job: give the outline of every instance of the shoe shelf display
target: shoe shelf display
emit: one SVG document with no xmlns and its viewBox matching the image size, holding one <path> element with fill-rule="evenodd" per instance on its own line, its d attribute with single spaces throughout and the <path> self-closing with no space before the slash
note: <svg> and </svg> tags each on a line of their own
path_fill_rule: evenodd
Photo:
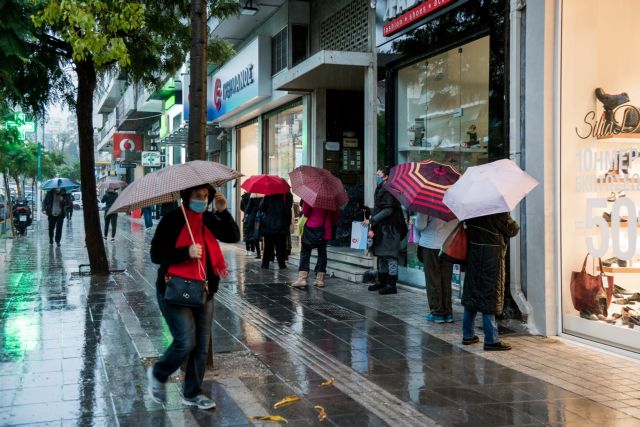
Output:
<svg viewBox="0 0 640 427">
<path fill-rule="evenodd" d="M 598 140 L 617 139 L 640 139 L 640 133 L 620 133 L 616 134 L 612 134 L 599 136 L 597 138 Z"/>
</svg>

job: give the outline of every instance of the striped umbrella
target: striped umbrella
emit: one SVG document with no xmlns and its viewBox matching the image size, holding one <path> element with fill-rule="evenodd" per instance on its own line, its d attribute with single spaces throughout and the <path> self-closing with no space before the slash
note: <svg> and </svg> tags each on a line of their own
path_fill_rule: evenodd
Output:
<svg viewBox="0 0 640 427">
<path fill-rule="evenodd" d="M 240 187 L 250 193 L 258 193 L 266 195 L 281 194 L 287 193 L 290 188 L 289 184 L 281 177 L 273 175 L 254 175 L 247 179 Z"/>
<path fill-rule="evenodd" d="M 180 198 L 180 191 L 200 185 L 209 184 L 215 187 L 219 187 L 229 181 L 239 178 L 242 174 L 223 165 L 215 162 L 196 160 L 163 168 L 139 178 L 125 188 L 113 204 L 108 213 L 126 212 L 152 205 L 172 202 Z"/>
<path fill-rule="evenodd" d="M 392 168 L 385 187 L 397 198 L 409 211 L 422 213 L 448 221 L 455 219 L 455 215 L 443 202 L 444 193 L 461 177 L 458 170 L 452 166 L 439 163 L 431 160 L 426 161 L 403 163 Z"/>
<path fill-rule="evenodd" d="M 349 199 L 341 181 L 329 171 L 321 168 L 309 166 L 300 166 L 289 173 L 291 180 L 292 192 L 299 196 L 304 202 L 315 208 L 337 211 L 348 202 Z"/>
</svg>

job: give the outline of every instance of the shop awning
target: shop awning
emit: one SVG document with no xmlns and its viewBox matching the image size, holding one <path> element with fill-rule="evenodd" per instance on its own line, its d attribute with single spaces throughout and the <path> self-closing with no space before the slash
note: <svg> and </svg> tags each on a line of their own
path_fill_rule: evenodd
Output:
<svg viewBox="0 0 640 427">
<path fill-rule="evenodd" d="M 273 77 L 273 85 L 275 90 L 285 90 L 289 91 L 304 90 L 310 90 L 321 88 L 343 90 L 364 90 L 365 69 L 374 61 L 373 54 L 365 52 L 351 52 L 322 50 L 291 69 Z"/>
<path fill-rule="evenodd" d="M 188 139 L 188 133 L 189 129 L 188 124 L 175 130 L 167 136 L 160 141 L 160 144 L 169 145 L 187 145 Z"/>
</svg>

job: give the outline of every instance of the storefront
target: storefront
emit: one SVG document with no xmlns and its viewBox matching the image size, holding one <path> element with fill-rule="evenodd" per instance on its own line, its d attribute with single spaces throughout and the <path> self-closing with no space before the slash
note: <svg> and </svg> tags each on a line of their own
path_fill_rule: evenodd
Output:
<svg viewBox="0 0 640 427">
<path fill-rule="evenodd" d="M 640 79 L 640 56 L 634 53 L 634 48 L 640 38 L 640 31 L 637 20 L 640 15 L 640 2 L 633 0 L 617 0 L 609 3 L 596 0 L 563 0 L 561 4 L 559 99 L 559 187 L 560 267 L 561 329 L 563 333 L 593 342 L 640 354 L 640 260 L 637 255 L 640 242 L 637 230 L 640 204 Z M 580 273 L 584 269 L 591 277 Z"/>
<path fill-rule="evenodd" d="M 385 64 L 385 74 L 379 74 L 386 88 L 384 129 L 387 164 L 394 165 L 400 163 L 430 159 L 449 164 L 464 172 L 468 167 L 508 157 L 508 86 L 507 53 L 509 49 L 506 27 L 509 3 L 504 0 L 495 0 L 483 2 L 458 0 L 434 0 L 414 3 L 414 8 L 401 7 L 399 2 L 389 0 L 378 3 L 378 26 L 377 30 L 378 62 Z M 424 288 L 424 275 L 416 254 L 416 245 L 410 232 L 406 253 L 401 262 L 400 281 Z M 407 212 L 411 222 L 415 221 L 415 213 Z"/>
</svg>

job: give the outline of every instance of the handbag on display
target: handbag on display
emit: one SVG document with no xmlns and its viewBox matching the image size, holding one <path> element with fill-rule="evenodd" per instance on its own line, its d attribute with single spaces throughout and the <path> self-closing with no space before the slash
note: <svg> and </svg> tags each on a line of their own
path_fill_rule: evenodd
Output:
<svg viewBox="0 0 640 427">
<path fill-rule="evenodd" d="M 198 275 L 202 277 L 202 280 L 197 280 L 175 276 L 166 276 L 166 287 L 164 297 L 165 302 L 169 304 L 188 307 L 199 308 L 204 306 L 207 298 L 207 290 L 206 269 L 203 265 L 202 261 L 198 258 Z M 195 244 L 195 240 L 185 212 L 182 204 L 181 208 L 185 217 L 186 224 L 193 244 Z"/>
<path fill-rule="evenodd" d="M 453 263 L 465 263 L 467 258 L 468 246 L 468 242 L 464 224 L 461 220 L 447 238 L 443 244 L 440 252 L 440 256 L 451 261 Z"/>
<path fill-rule="evenodd" d="M 606 275 L 603 271 L 602 259 L 598 258 L 600 270 L 600 274 L 589 274 L 586 270 L 586 265 L 590 254 L 586 254 L 581 271 L 576 271 L 572 272 L 570 286 L 570 292 L 573 305 L 577 311 L 584 311 L 593 314 L 598 314 L 607 315 L 606 311 L 611 303 L 614 286 L 614 277 Z M 594 271 L 595 269 L 595 258 L 594 260 Z"/>
</svg>

